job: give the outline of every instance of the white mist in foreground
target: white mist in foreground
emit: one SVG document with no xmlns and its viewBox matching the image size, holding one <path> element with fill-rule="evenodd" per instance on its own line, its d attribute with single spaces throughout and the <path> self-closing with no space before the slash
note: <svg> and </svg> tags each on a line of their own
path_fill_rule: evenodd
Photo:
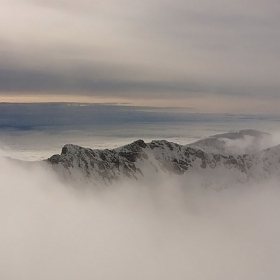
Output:
<svg viewBox="0 0 280 280">
<path fill-rule="evenodd" d="M 264 186 L 244 186 L 223 190 L 219 192 L 199 188 L 194 183 L 166 180 L 152 182 L 145 186 L 116 185 L 102 191 L 80 193 L 58 182 L 48 171 L 38 167 L 23 168 L 2 158 L 0 158 L 0 222 L 1 226 L 0 237 L 0 279 L 11 280 L 43 280 L 130 279 L 153 280 L 188 279 L 213 280 L 236 279 L 241 280 L 280 279 L 280 218 L 280 190 L 276 183 L 271 183 Z"/>
</svg>

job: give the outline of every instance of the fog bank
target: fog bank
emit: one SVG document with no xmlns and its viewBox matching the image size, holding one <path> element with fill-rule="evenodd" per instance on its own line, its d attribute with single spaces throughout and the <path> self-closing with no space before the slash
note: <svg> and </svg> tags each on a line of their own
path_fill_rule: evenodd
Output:
<svg viewBox="0 0 280 280">
<path fill-rule="evenodd" d="M 88 190 L 78 191 L 58 181 L 55 176 L 43 167 L 35 166 L 23 167 L 0 156 L 0 222 L 1 226 L 0 237 L 0 278 L 8 280 L 40 280 L 129 279 L 149 279 L 153 280 L 188 279 L 222 280 L 227 279 L 251 280 L 280 279 L 280 244 L 278 240 L 280 235 L 279 204 L 280 195 L 279 182 L 271 181 L 265 185 L 241 185 L 219 191 L 199 187 L 197 182 L 184 182 L 179 179 L 156 179 L 144 184 L 139 182 L 132 185 L 127 183 L 117 184 L 103 190 Z"/>
</svg>

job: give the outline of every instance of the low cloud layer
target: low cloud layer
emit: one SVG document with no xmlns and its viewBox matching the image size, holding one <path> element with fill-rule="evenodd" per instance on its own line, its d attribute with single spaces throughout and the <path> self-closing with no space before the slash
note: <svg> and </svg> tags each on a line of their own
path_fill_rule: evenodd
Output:
<svg viewBox="0 0 280 280">
<path fill-rule="evenodd" d="M 271 0 L 265 3 L 248 1 L 223 2 L 217 1 L 208 2 L 204 0 L 193 2 L 177 1 L 129 1 L 125 0 L 96 2 L 88 1 L 14 1 L 4 1 L 0 13 L 1 22 L 0 53 L 1 62 L 0 71 L 0 96 L 26 96 L 30 94 L 37 96 L 52 94 L 65 95 L 66 100 L 68 95 L 110 98 L 125 98 L 133 100 L 145 99 L 170 99 L 177 98 L 184 101 L 186 106 L 189 98 L 220 97 L 227 99 L 233 97 L 244 98 L 243 102 L 250 104 L 250 98 L 279 105 L 279 50 L 280 42 L 279 31 L 279 1 Z M 200 100 L 196 106 L 203 107 Z M 182 101 L 176 102 L 182 106 Z"/>
<path fill-rule="evenodd" d="M 178 180 L 152 180 L 145 184 L 136 183 L 135 185 L 117 184 L 107 189 L 93 191 L 89 190 L 79 191 L 58 181 L 46 168 L 32 166 L 22 167 L 1 157 L 0 162 L 1 171 L 0 180 L 0 220 L 2 227 L 0 234 L 0 278 L 9 280 L 58 279 L 154 279 L 234 279 L 247 280 L 278 279 L 280 275 L 279 265 L 280 255 L 279 241 L 280 225 L 278 216 L 280 191 L 277 183 L 272 181 L 265 186 L 259 185 L 230 188 L 217 192 L 210 189 L 200 189 L 197 182 L 182 182 Z"/>
</svg>

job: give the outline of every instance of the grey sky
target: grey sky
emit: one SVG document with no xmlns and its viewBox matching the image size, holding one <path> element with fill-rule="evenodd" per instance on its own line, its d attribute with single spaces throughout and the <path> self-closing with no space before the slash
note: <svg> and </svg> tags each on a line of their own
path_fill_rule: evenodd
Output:
<svg viewBox="0 0 280 280">
<path fill-rule="evenodd" d="M 61 95 L 64 99 L 82 96 L 112 99 L 125 99 L 134 103 L 140 100 L 151 100 L 154 106 L 155 100 L 171 100 L 173 105 L 190 106 L 203 110 L 208 106 L 215 111 L 219 106 L 212 106 L 210 100 L 229 111 L 238 109 L 238 103 L 248 104 L 248 111 L 259 111 L 261 104 L 265 103 L 264 112 L 273 110 L 277 111 L 280 105 L 280 2 L 275 0 L 261 1 L 214 1 L 152 0 L 148 1 L 122 0 L 91 1 L 87 0 L 58 0 L 54 1 L 30 0 L 2 0 L 0 15 L 0 100 L 4 101 L 13 96 L 23 100 L 25 96 L 43 96 L 47 101 L 47 96 Z"/>
</svg>

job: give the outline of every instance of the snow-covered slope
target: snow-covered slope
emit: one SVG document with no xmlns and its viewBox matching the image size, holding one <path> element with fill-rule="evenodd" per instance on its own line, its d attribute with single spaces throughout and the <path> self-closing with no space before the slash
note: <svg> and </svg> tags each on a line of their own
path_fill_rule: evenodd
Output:
<svg viewBox="0 0 280 280">
<path fill-rule="evenodd" d="M 272 135 L 267 133 L 254 130 L 246 129 L 248 130 L 242 130 L 238 132 L 232 132 L 221 134 L 216 135 L 203 139 L 188 145 L 187 146 L 205 151 L 211 153 L 217 153 L 225 155 L 253 154 L 262 150 L 268 148 L 272 145 Z"/>
<path fill-rule="evenodd" d="M 280 145 L 278 145 L 264 150 L 257 153 L 252 156 L 251 165 L 248 171 L 248 175 L 253 178 L 257 180 L 261 180 L 269 178 L 279 178 L 280 176 Z"/>
</svg>

